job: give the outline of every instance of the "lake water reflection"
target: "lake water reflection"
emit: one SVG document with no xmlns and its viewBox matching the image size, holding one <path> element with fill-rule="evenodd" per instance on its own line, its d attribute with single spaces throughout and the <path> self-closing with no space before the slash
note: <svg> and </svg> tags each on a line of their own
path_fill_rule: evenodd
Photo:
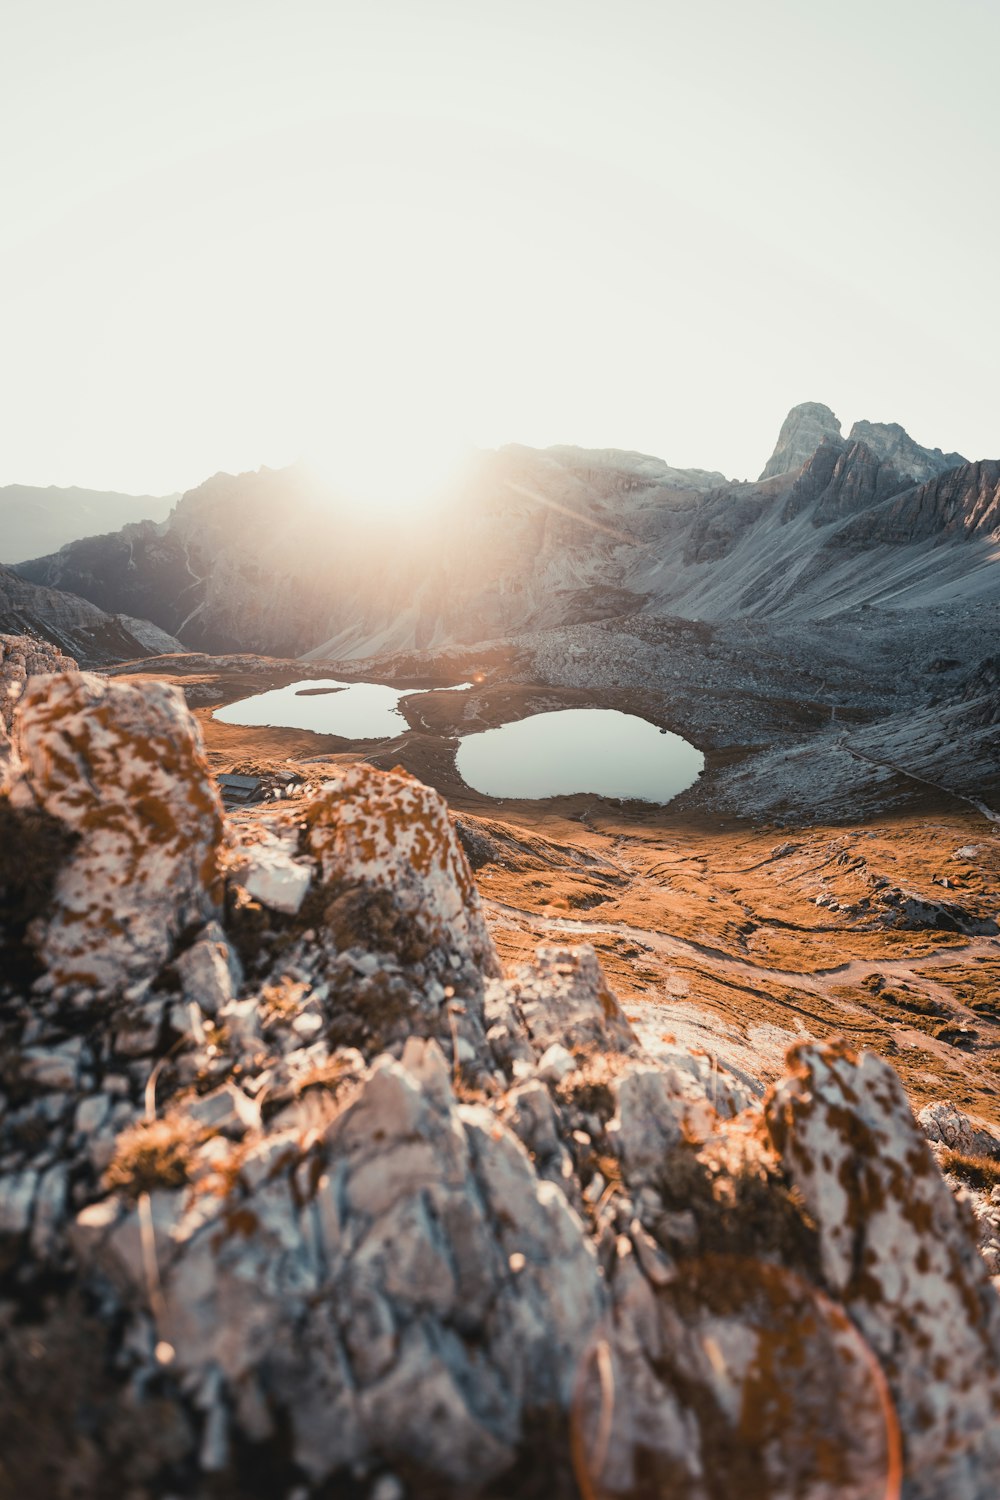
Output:
<svg viewBox="0 0 1000 1500">
<path fill-rule="evenodd" d="M 422 690 L 393 688 L 379 683 L 345 682 L 333 679 L 307 679 L 259 694 L 226 706 L 216 711 L 214 717 L 224 723 L 245 726 L 265 726 L 301 729 L 358 740 L 396 737 L 406 730 L 407 724 L 398 707 L 400 700 Z M 461 684 L 448 690 L 457 691 L 470 685 Z"/>
<path fill-rule="evenodd" d="M 455 761 L 464 782 L 474 790 L 491 797 L 532 799 L 581 793 L 664 804 L 694 783 L 704 767 L 704 755 L 682 737 L 661 730 L 643 719 L 613 709 L 568 709 L 540 714 L 463 738 Z"/>
</svg>

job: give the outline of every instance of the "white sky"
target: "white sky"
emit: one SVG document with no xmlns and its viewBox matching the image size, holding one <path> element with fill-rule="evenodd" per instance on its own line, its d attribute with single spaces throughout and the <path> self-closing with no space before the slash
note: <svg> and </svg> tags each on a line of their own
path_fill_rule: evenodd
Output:
<svg viewBox="0 0 1000 1500">
<path fill-rule="evenodd" d="M 349 469 L 432 465 L 440 449 L 511 441 L 629 447 L 744 478 L 760 471 L 788 407 L 803 399 L 827 401 L 842 419 L 900 420 L 919 441 L 979 457 L 1000 454 L 996 367 L 1000 330 L 997 66 L 1000 10 L 996 0 L 596 0 L 0 0 L 0 482 L 75 484 L 145 491 L 185 489 L 213 472 L 283 464 L 304 453 Z"/>
</svg>

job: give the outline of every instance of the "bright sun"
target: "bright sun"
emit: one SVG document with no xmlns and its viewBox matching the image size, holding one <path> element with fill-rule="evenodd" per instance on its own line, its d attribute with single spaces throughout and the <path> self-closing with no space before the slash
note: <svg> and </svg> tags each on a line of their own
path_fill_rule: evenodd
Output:
<svg viewBox="0 0 1000 1500">
<path fill-rule="evenodd" d="M 469 446 L 424 430 L 419 431 L 389 422 L 382 430 L 339 436 L 324 452 L 314 451 L 305 456 L 308 464 L 338 496 L 353 500 L 374 514 L 402 517 L 425 508 L 456 476 Z"/>
</svg>

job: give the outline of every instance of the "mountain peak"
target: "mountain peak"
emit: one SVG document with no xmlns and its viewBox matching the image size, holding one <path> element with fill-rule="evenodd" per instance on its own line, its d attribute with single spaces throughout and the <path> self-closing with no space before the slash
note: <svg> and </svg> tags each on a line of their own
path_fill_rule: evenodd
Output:
<svg viewBox="0 0 1000 1500">
<path fill-rule="evenodd" d="M 915 442 L 899 423 L 872 423 L 862 419 L 854 423 L 849 435 L 849 441 L 861 441 L 880 458 L 891 462 L 898 471 L 921 484 L 948 470 L 967 463 L 967 459 L 957 452 L 945 454 L 940 448 L 929 449 Z"/>
<path fill-rule="evenodd" d="M 774 451 L 760 476 L 761 480 L 797 470 L 809 459 L 825 439 L 842 440 L 841 423 L 830 408 L 819 402 L 804 402 L 792 408 L 783 422 Z"/>
</svg>

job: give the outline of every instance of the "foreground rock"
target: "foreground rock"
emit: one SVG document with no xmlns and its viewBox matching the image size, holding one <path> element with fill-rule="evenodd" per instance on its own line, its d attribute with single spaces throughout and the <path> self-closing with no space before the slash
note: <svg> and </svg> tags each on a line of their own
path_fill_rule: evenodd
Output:
<svg viewBox="0 0 1000 1500">
<path fill-rule="evenodd" d="M 36 808 L 78 836 L 78 845 L 59 873 L 50 917 L 40 919 L 36 940 L 47 973 L 57 987 L 73 985 L 104 991 L 130 981 L 152 979 L 168 956 L 180 931 L 209 912 L 222 824 L 217 798 L 206 777 L 196 729 L 178 689 L 154 682 L 142 693 L 125 684 L 86 674 L 70 673 L 29 680 L 14 741 L 20 761 L 20 779 L 11 794 L 16 805 Z"/>
<path fill-rule="evenodd" d="M 644 1054 L 589 948 L 540 948 L 536 962 L 502 978 L 469 869 L 438 796 L 403 773 L 343 767 L 309 804 L 275 808 L 226 837 L 192 722 L 176 693 L 64 672 L 29 683 L 13 727 L 21 764 L 2 816 L 44 844 L 47 875 L 4 899 L 0 1135 L 0 1422 L 0 1494 L 171 1496 L 504 1495 L 867 1497 L 897 1494 L 983 1500 L 996 1493 L 1000 1310 L 968 1211 L 949 1190 L 890 1068 L 833 1044 L 797 1049 L 789 1076 L 763 1104 L 713 1060 L 681 1050 Z"/>
<path fill-rule="evenodd" d="M 33 675 L 75 669 L 76 662 L 48 643 L 29 636 L 0 634 L 0 788 L 9 772 L 9 765 L 12 749 L 9 736 L 15 710 L 28 678 Z"/>
</svg>

